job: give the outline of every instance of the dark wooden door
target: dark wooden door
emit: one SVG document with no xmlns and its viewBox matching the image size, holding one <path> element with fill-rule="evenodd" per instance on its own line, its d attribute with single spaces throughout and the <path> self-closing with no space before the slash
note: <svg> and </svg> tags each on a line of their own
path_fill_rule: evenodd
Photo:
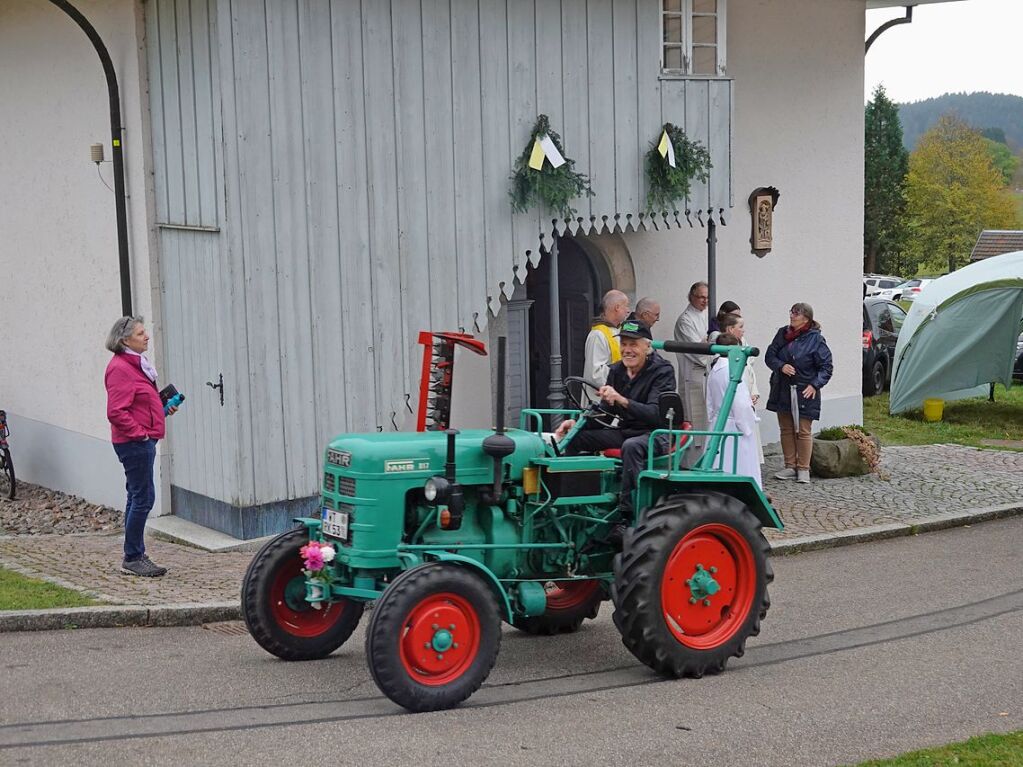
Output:
<svg viewBox="0 0 1023 767">
<path fill-rule="evenodd" d="M 602 292 L 595 270 L 585 252 L 572 239 L 561 239 L 558 259 L 560 332 L 563 376 L 583 374 L 585 341 L 597 311 L 597 303 Z M 537 268 L 529 273 L 526 283 L 528 296 L 532 301 L 529 318 L 530 380 L 531 404 L 536 407 L 546 407 L 548 403 L 550 375 L 550 259 L 545 257 Z"/>
</svg>

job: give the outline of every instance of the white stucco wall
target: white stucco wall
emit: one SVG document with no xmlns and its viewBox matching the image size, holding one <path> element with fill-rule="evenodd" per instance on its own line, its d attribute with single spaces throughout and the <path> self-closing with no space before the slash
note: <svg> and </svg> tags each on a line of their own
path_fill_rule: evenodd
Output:
<svg viewBox="0 0 1023 767">
<path fill-rule="evenodd" d="M 56 6 L 37 0 L 4 0 L 0 5 L 0 221 L 0 273 L 3 277 L 3 362 L 0 366 L 0 405 L 10 413 L 12 450 L 19 477 L 113 505 L 123 504 L 123 475 L 110 444 L 102 376 L 110 354 L 102 346 L 106 334 L 121 311 L 114 196 L 101 182 L 89 157 L 89 144 L 103 142 L 107 161 L 111 156 L 107 86 L 97 54 L 80 28 Z M 146 209 L 143 132 L 136 14 L 140 11 L 133 0 L 81 0 L 74 5 L 91 21 L 107 46 L 117 72 L 121 94 L 134 310 L 152 321 L 153 311 Z M 104 180 L 113 187 L 111 162 L 99 166 Z M 159 365 L 159 349 L 150 344 Z"/>
<path fill-rule="evenodd" d="M 821 426 L 859 421 L 862 415 L 861 382 L 861 273 L 863 194 L 863 63 L 864 11 L 861 2 L 822 3 L 817 0 L 730 0 L 728 18 L 728 72 L 736 81 L 733 163 L 736 195 L 728 226 L 717 226 L 717 302 L 730 299 L 742 306 L 748 341 L 765 349 L 777 328 L 788 323 L 788 309 L 796 300 L 811 303 L 835 358 L 835 375 L 824 391 Z M 637 297 L 650 294 L 662 302 L 662 319 L 655 329 L 657 338 L 671 338 L 675 319 L 685 306 L 688 285 L 707 278 L 707 230 L 698 227 L 688 232 L 638 233 L 625 235 L 637 274 Z M 746 198 L 757 186 L 776 186 L 781 193 L 774 217 L 774 249 L 762 259 L 750 253 L 750 219 Z M 777 440 L 776 416 L 766 413 L 760 425 L 765 442 Z M 761 360 L 756 361 L 761 392 L 767 398 L 769 372 Z"/>
</svg>

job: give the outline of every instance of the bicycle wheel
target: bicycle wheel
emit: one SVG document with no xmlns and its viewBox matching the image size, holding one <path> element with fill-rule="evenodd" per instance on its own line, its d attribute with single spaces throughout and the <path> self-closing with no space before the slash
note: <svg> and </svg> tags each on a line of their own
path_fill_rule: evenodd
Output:
<svg viewBox="0 0 1023 767">
<path fill-rule="evenodd" d="M 5 447 L 0 452 L 0 497 L 5 497 L 10 500 L 14 500 L 16 493 L 16 479 L 10 449 Z"/>
</svg>

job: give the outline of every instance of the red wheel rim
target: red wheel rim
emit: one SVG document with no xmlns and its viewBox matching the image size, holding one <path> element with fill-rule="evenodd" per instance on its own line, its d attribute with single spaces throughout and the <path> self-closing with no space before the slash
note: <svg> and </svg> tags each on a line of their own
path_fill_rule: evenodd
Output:
<svg viewBox="0 0 1023 767">
<path fill-rule="evenodd" d="M 732 527 L 720 524 L 707 524 L 692 530 L 678 542 L 667 561 L 661 583 L 661 603 L 666 624 L 676 639 L 685 646 L 701 650 L 712 649 L 729 640 L 744 623 L 753 604 L 757 581 L 756 565 L 751 547 L 744 537 Z M 705 570 L 704 579 L 709 573 L 719 588 L 714 594 L 706 594 L 686 583 L 699 574 L 701 569 Z"/>
<path fill-rule="evenodd" d="M 481 640 L 480 622 L 476 609 L 467 599 L 452 593 L 438 593 L 424 598 L 410 611 L 404 623 L 403 633 L 399 640 L 399 649 L 401 660 L 407 672 L 415 681 L 428 686 L 441 686 L 456 680 L 470 668 L 478 653 Z"/>
<path fill-rule="evenodd" d="M 316 609 L 310 604 L 303 601 L 300 606 L 293 594 L 301 594 L 304 601 L 305 577 L 302 571 L 302 560 L 297 556 L 283 564 L 276 573 L 270 589 L 270 601 L 272 618 L 278 626 L 289 634 L 297 637 L 308 638 L 319 636 L 329 631 L 340 619 L 345 607 L 343 602 L 322 603 L 322 609 Z M 292 598 L 289 605 L 289 585 Z"/>
<path fill-rule="evenodd" d="M 580 581 L 550 582 L 546 585 L 547 603 L 546 613 L 570 610 L 588 602 L 599 588 L 599 582 L 595 580 L 578 580 Z"/>
</svg>

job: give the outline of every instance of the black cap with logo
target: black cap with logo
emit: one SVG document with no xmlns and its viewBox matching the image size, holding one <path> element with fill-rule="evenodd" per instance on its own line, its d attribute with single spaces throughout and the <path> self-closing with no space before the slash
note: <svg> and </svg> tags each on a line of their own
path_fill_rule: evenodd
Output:
<svg viewBox="0 0 1023 767">
<path fill-rule="evenodd" d="M 643 338 L 648 340 L 652 340 L 652 336 L 649 327 L 643 321 L 635 319 L 629 319 L 624 322 L 620 329 L 619 336 L 625 338 Z"/>
</svg>

